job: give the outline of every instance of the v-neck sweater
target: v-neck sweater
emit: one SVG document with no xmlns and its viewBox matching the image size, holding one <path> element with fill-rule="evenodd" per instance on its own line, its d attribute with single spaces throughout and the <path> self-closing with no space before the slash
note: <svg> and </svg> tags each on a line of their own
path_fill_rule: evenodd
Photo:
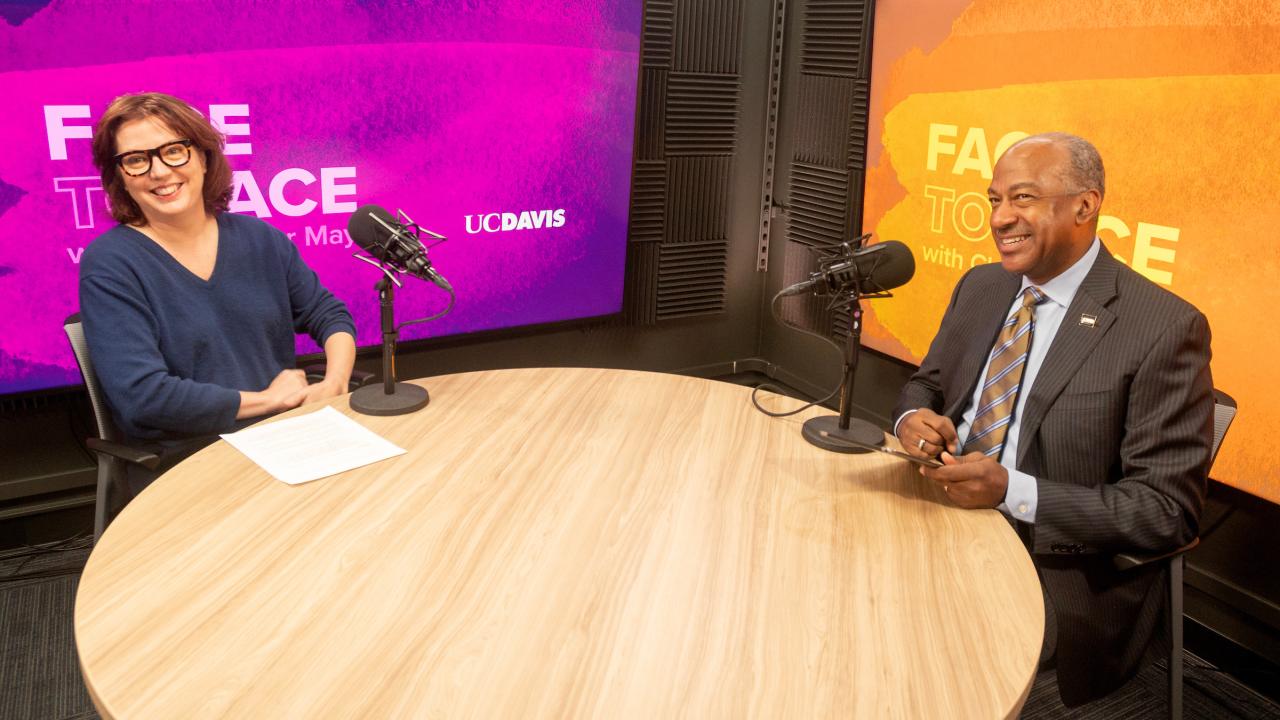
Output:
<svg viewBox="0 0 1280 720">
<path fill-rule="evenodd" d="M 321 346 L 335 332 L 356 333 L 347 307 L 326 290 L 301 257 L 296 246 L 280 231 L 255 217 L 223 212 L 217 217 L 218 243 L 215 267 L 207 281 L 195 275 L 155 242 L 132 227 L 119 225 L 93 240 L 80 262 L 80 304 L 84 330 L 95 372 L 119 426 L 131 439 L 176 439 L 234 430 L 240 403 L 239 391 L 263 391 L 282 370 L 295 367 L 295 333 L 306 332 Z"/>
</svg>

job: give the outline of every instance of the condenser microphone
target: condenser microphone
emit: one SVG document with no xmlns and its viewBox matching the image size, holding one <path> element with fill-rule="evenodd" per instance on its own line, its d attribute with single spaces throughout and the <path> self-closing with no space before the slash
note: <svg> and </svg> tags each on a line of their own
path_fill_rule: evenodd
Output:
<svg viewBox="0 0 1280 720">
<path fill-rule="evenodd" d="M 348 224 L 348 231 L 353 241 L 377 260 L 421 279 L 429 281 L 446 291 L 452 292 L 451 285 L 432 265 L 425 248 L 416 234 L 385 209 L 377 205 L 369 204 L 360 207 L 351 217 Z"/>
<path fill-rule="evenodd" d="M 889 240 L 850 251 L 825 261 L 818 271 L 811 274 L 809 279 L 794 284 L 780 291 L 779 297 L 797 295 L 813 290 L 818 295 L 829 295 L 852 290 L 860 294 L 886 291 L 902 286 L 913 277 L 915 268 L 914 258 L 909 248 L 899 241 Z"/>
</svg>

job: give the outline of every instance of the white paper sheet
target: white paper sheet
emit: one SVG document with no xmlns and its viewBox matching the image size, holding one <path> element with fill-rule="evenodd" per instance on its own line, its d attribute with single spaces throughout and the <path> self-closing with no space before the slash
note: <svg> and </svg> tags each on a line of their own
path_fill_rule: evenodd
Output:
<svg viewBox="0 0 1280 720">
<path fill-rule="evenodd" d="M 406 452 L 333 408 L 328 406 L 317 411 L 220 436 L 277 479 L 289 484 L 300 484 L 380 461 Z"/>
</svg>

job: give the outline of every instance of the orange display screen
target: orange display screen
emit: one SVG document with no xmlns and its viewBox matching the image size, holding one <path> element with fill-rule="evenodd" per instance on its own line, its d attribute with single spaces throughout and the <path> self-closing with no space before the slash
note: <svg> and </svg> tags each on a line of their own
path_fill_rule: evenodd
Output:
<svg viewBox="0 0 1280 720">
<path fill-rule="evenodd" d="M 1013 141 L 1037 132 L 1066 131 L 1092 140 L 1104 159 L 1108 183 L 1097 232 L 1108 249 L 1124 263 L 1202 309 L 1212 326 L 1214 384 L 1237 399 L 1240 410 L 1213 469 L 1213 478 L 1280 503 L 1280 463 L 1268 428 L 1279 427 L 1280 332 L 1274 317 L 1280 310 L 1280 10 L 1274 0 L 1221 0 L 1199 3 L 1158 3 L 1117 0 L 881 0 L 876 10 L 863 227 L 881 240 L 898 239 L 910 246 L 917 260 L 916 277 L 889 300 L 870 303 L 863 339 L 869 346 L 915 364 L 925 355 L 957 279 L 974 264 L 998 261 L 989 230 L 987 190 L 994 161 Z"/>
</svg>

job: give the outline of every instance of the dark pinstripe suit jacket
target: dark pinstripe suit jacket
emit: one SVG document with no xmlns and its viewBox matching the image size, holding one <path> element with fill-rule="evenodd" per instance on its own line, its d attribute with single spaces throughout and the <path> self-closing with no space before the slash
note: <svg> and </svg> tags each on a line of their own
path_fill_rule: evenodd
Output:
<svg viewBox="0 0 1280 720">
<path fill-rule="evenodd" d="M 1164 567 L 1116 571 L 1111 556 L 1124 551 L 1155 552 L 1173 550 L 1197 536 L 1210 457 L 1213 407 L 1208 323 L 1201 312 L 1118 262 L 1103 248 L 1069 307 L 1028 396 L 1021 424 L 1017 468 L 1037 478 L 1038 502 L 1035 524 L 1017 528 L 1033 557 L 1058 621 L 1057 656 L 1060 691 L 1065 704 L 1077 705 L 1110 692 L 1133 675 L 1161 617 Z M 974 268 L 960 280 L 924 362 L 904 388 L 895 415 L 925 406 L 959 423 L 998 332 L 1022 280 L 995 264 Z"/>
</svg>

